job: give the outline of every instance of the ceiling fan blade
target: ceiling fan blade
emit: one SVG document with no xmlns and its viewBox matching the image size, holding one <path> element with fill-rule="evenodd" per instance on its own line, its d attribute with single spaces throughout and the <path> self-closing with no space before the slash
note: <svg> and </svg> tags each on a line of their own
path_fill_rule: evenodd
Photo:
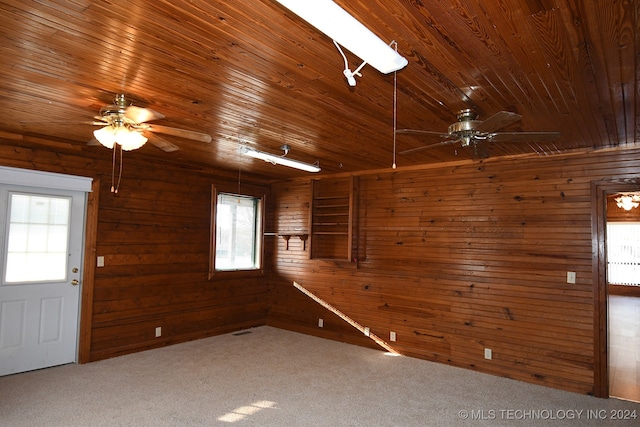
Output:
<svg viewBox="0 0 640 427">
<path fill-rule="evenodd" d="M 476 130 L 480 132 L 492 132 L 499 129 L 503 128 L 520 120 L 521 116 L 518 114 L 506 111 L 501 111 L 496 113 L 487 119 L 483 121 L 476 126 Z"/>
<path fill-rule="evenodd" d="M 60 120 L 34 121 L 21 121 L 18 123 L 25 124 L 42 125 L 49 124 L 53 124 L 76 125 L 85 125 L 104 126 L 108 124 L 105 120 L 99 119 L 100 121 L 96 120 L 92 121 L 85 120 L 81 121 Z"/>
<path fill-rule="evenodd" d="M 395 134 L 406 134 L 425 135 L 440 136 L 438 137 L 444 138 L 448 137 L 451 135 L 445 133 L 432 131 L 423 130 L 411 129 L 397 129 Z"/>
<path fill-rule="evenodd" d="M 532 141 L 539 142 L 550 141 L 558 139 L 560 136 L 560 132 L 502 132 L 498 133 L 492 133 L 488 135 L 487 139 L 492 142 L 528 142 Z"/>
<path fill-rule="evenodd" d="M 178 146 L 175 145 L 163 138 L 150 132 L 146 132 L 145 135 L 150 143 L 158 148 L 163 151 L 168 152 L 178 151 Z"/>
<path fill-rule="evenodd" d="M 444 141 L 434 144 L 427 145 L 402 151 L 401 150 L 398 154 L 400 155 L 404 155 L 419 151 L 426 149 L 431 148 L 438 146 L 440 146 L 452 144 L 458 141 L 457 139 L 455 140 L 450 140 Z"/>
<path fill-rule="evenodd" d="M 143 123 L 148 121 L 161 119 L 165 117 L 162 114 L 150 109 L 133 106 L 128 106 L 125 110 L 125 117 L 131 120 L 135 123 Z"/>
<path fill-rule="evenodd" d="M 212 139 L 211 135 L 204 133 L 170 127 L 158 125 L 145 125 L 144 130 L 185 138 L 207 143 L 210 143 Z"/>
</svg>

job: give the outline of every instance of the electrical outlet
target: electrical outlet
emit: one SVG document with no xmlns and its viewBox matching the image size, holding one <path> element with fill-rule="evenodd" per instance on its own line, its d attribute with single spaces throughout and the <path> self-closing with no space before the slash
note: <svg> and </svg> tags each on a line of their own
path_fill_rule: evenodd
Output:
<svg viewBox="0 0 640 427">
<path fill-rule="evenodd" d="M 320 318 L 318 320 L 318 327 L 323 328 L 323 320 L 324 319 Z"/>
<path fill-rule="evenodd" d="M 364 335 L 368 337 L 370 336 L 370 328 L 368 327 L 364 327 Z"/>
<path fill-rule="evenodd" d="M 98 256 L 97 259 L 97 267 L 104 267 L 104 256 Z"/>
<path fill-rule="evenodd" d="M 155 330 L 155 337 L 160 337 L 162 334 L 161 327 L 156 327 Z"/>
<path fill-rule="evenodd" d="M 392 331 L 390 333 L 390 340 L 391 342 L 395 342 L 396 340 L 396 332 Z"/>
<path fill-rule="evenodd" d="M 485 348 L 484 351 L 484 358 L 488 360 L 491 360 L 492 358 L 492 349 L 488 348 Z"/>
</svg>

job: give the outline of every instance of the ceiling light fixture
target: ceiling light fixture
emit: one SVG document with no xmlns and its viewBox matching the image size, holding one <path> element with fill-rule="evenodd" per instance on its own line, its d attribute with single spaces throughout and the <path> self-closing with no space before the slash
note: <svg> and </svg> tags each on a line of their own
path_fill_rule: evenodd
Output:
<svg viewBox="0 0 640 427">
<path fill-rule="evenodd" d="M 122 150 L 127 151 L 138 149 L 144 145 L 148 140 L 141 132 L 129 128 L 123 124 L 119 124 L 115 124 L 106 126 L 93 132 L 94 136 L 98 142 L 109 149 L 113 149 L 115 143 L 121 146 Z"/>
<path fill-rule="evenodd" d="M 624 209 L 625 211 L 629 211 L 634 208 L 638 208 L 640 205 L 640 194 L 621 194 L 613 200 L 617 201 L 616 202 L 618 207 Z"/>
<path fill-rule="evenodd" d="M 113 150 L 112 172 L 111 176 L 112 180 L 111 193 L 118 193 L 122 174 L 122 151 L 129 151 L 141 148 L 148 140 L 141 132 L 125 124 L 124 119 L 119 117 L 109 121 L 109 124 L 93 132 L 95 138 L 101 145 Z M 116 153 L 118 145 L 121 148 L 120 153 L 120 161 L 117 183 L 115 175 L 117 159 Z"/>
<path fill-rule="evenodd" d="M 316 164 L 311 164 L 291 159 L 285 157 L 288 153 L 290 148 L 288 145 L 284 145 L 280 148 L 284 151 L 284 154 L 280 156 L 260 151 L 242 144 L 239 148 L 240 153 L 255 158 L 260 159 L 273 164 L 277 164 L 294 168 L 310 172 L 318 172 L 322 169 Z"/>
<path fill-rule="evenodd" d="M 387 74 L 399 70 L 407 65 L 408 61 L 351 15 L 331 0 L 276 0 L 281 4 L 315 27 L 333 40 L 345 60 L 345 69 L 343 73 L 351 86 L 355 86 L 355 75 L 360 76 L 359 71 L 367 63 L 382 73 Z M 353 72 L 350 71 L 344 54 L 340 48 L 340 44 L 365 62 Z"/>
</svg>

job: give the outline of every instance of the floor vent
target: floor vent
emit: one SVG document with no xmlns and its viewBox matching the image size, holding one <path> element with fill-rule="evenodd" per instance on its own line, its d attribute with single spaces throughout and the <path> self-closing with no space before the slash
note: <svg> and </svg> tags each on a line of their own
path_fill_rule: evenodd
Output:
<svg viewBox="0 0 640 427">
<path fill-rule="evenodd" d="M 235 333 L 234 333 L 231 335 L 238 336 L 249 334 L 252 332 L 250 331 L 243 331 Z"/>
</svg>

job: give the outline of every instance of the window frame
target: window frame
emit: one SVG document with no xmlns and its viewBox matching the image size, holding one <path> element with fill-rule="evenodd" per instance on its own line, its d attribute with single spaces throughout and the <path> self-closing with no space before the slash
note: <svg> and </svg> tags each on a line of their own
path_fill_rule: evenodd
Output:
<svg viewBox="0 0 640 427">
<path fill-rule="evenodd" d="M 264 192 L 257 191 L 253 191 L 245 189 L 242 192 L 221 186 L 212 185 L 211 202 L 210 241 L 209 268 L 208 277 L 210 281 L 214 277 L 252 277 L 264 275 L 264 238 L 265 216 L 266 196 Z M 216 270 L 215 266 L 217 231 L 217 225 L 216 221 L 217 215 L 218 196 L 221 194 L 228 194 L 257 199 L 259 202 L 258 212 L 259 224 L 256 230 L 256 242 L 259 246 L 256 255 L 259 258 L 257 263 L 259 267 L 250 269 L 222 270 Z"/>
</svg>

